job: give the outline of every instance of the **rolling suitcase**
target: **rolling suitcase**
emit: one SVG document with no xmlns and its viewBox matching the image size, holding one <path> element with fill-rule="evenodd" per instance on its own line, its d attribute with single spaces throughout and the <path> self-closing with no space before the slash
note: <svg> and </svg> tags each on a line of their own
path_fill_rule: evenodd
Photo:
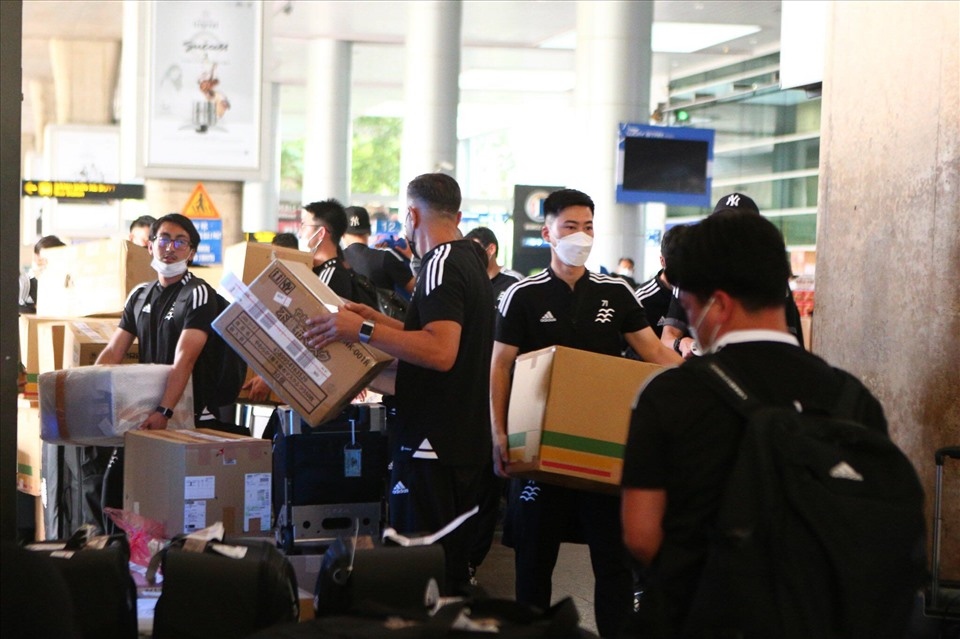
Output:
<svg viewBox="0 0 960 639">
<path fill-rule="evenodd" d="M 136 586 L 129 569 L 130 553 L 128 541 L 125 535 L 91 536 L 92 527 L 86 526 L 79 529 L 69 540 L 40 542 L 26 546 L 28 550 L 43 553 L 50 557 L 64 578 L 72 599 L 81 636 L 85 639 L 136 639 L 138 631 Z"/>
<path fill-rule="evenodd" d="M 925 611 L 927 616 L 953 622 L 960 622 L 960 582 L 952 581 L 943 581 L 940 577 L 940 562 L 942 515 L 941 510 L 943 487 L 943 471 L 945 460 L 950 457 L 955 460 L 960 459 L 960 446 L 951 446 L 938 449 L 935 454 L 936 469 L 932 561 L 930 589 Z M 960 626 L 957 626 L 958 633 L 960 633 Z"/>
<path fill-rule="evenodd" d="M 160 565 L 163 576 L 163 587 L 154 612 L 153 639 L 225 639 L 243 637 L 274 624 L 295 621 L 299 618 L 298 586 L 293 568 L 287 559 L 270 541 L 239 539 L 206 542 L 181 537 L 155 556 L 150 568 L 151 573 Z"/>
</svg>

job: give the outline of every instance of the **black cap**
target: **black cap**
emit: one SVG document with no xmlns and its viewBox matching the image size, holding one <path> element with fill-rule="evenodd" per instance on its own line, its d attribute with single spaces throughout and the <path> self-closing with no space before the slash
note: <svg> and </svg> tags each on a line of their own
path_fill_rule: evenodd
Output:
<svg viewBox="0 0 960 639">
<path fill-rule="evenodd" d="M 346 232 L 355 235 L 367 234 L 371 233 L 371 225 L 369 215 L 365 208 L 358 206 L 350 206 L 345 209 L 347 217 L 348 224 Z"/>
<path fill-rule="evenodd" d="M 717 202 L 714 208 L 713 213 L 726 209 L 741 210 L 747 211 L 759 214 L 760 210 L 753 199 L 743 193 L 733 192 L 720 198 Z"/>
</svg>

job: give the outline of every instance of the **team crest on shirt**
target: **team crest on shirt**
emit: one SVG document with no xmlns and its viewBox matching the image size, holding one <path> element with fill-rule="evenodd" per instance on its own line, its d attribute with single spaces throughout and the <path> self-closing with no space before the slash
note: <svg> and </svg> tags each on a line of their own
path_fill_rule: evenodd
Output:
<svg viewBox="0 0 960 639">
<path fill-rule="evenodd" d="M 174 311 L 176 306 L 176 302 L 174 302 L 166 314 L 163 319 L 168 321 L 172 321 L 174 317 Z"/>
<path fill-rule="evenodd" d="M 605 299 L 601 301 L 601 307 L 599 308 L 595 317 L 595 323 L 608 323 L 612 322 L 615 309 L 609 307 L 609 302 Z"/>
</svg>

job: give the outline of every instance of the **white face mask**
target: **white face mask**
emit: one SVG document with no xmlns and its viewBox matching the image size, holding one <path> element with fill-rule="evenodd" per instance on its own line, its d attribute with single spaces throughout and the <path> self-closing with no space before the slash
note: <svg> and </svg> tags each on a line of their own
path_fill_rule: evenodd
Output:
<svg viewBox="0 0 960 639">
<path fill-rule="evenodd" d="M 310 246 L 310 242 L 325 228 L 321 226 L 314 234 L 306 238 L 298 236 L 298 249 L 301 251 L 310 253 L 312 255 L 316 253 L 321 243 L 319 242 L 314 246 Z"/>
<path fill-rule="evenodd" d="M 404 221 L 403 228 L 404 237 L 412 253 L 415 257 L 420 258 L 416 248 L 415 237 L 415 233 L 416 231 L 413 224 L 413 218 L 409 211 Z"/>
<path fill-rule="evenodd" d="M 161 276 L 165 278 L 173 278 L 184 274 L 188 268 L 188 259 L 183 260 L 171 263 L 165 263 L 158 257 L 154 255 L 151 265 L 154 270 Z"/>
<path fill-rule="evenodd" d="M 633 274 L 633 270 L 629 268 L 620 268 L 618 271 L 619 274 L 626 277 L 631 277 L 632 279 Z"/>
<path fill-rule="evenodd" d="M 698 318 L 694 324 L 688 328 L 694 341 L 693 350 L 694 354 L 708 354 L 713 352 L 716 341 L 716 336 L 720 329 L 720 325 L 715 326 L 710 341 L 709 347 L 705 348 L 700 339 L 699 329 L 710 308 L 715 301 L 715 296 L 711 296 L 708 301 L 701 310 Z"/>
<path fill-rule="evenodd" d="M 584 232 L 580 231 L 557 239 L 556 243 L 553 247 L 558 257 L 564 264 L 574 267 L 582 267 L 586 262 L 589 256 L 593 243 L 593 238 Z"/>
</svg>

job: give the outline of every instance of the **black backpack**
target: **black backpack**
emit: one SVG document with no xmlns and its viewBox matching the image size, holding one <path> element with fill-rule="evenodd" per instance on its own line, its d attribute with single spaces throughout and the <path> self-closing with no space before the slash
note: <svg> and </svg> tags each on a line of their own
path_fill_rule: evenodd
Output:
<svg viewBox="0 0 960 639">
<path fill-rule="evenodd" d="M 365 304 L 392 318 L 403 321 L 407 310 L 408 302 L 395 292 L 391 290 L 377 287 L 373 281 L 364 275 L 352 269 L 348 269 L 351 276 L 353 294 L 352 301 Z"/>
<path fill-rule="evenodd" d="M 207 407 L 212 413 L 218 408 L 232 404 L 236 401 L 246 377 L 247 364 L 233 348 L 229 346 L 217 332 L 211 328 L 204 351 L 209 353 L 210 359 L 215 365 L 214 378 L 207 386 L 209 393 L 207 399 Z M 180 288 L 174 307 L 174 312 L 178 314 L 178 320 L 182 321 L 193 291 L 202 281 L 195 277 Z M 134 316 L 137 320 L 148 296 L 148 292 L 157 282 L 150 286 L 143 286 L 134 307 Z M 215 292 L 218 314 L 222 313 L 230 304 L 221 294 Z"/>
<path fill-rule="evenodd" d="M 855 408 L 863 390 L 856 378 L 836 368 L 844 379 L 839 403 L 831 413 L 802 412 L 790 407 L 764 405 L 714 359 L 687 363 L 746 420 L 735 464 L 724 489 L 705 567 L 686 621 L 685 637 L 835 637 L 872 639 L 904 636 L 917 593 L 925 579 L 925 530 L 923 490 L 912 463 L 888 437 L 857 422 Z"/>
</svg>

